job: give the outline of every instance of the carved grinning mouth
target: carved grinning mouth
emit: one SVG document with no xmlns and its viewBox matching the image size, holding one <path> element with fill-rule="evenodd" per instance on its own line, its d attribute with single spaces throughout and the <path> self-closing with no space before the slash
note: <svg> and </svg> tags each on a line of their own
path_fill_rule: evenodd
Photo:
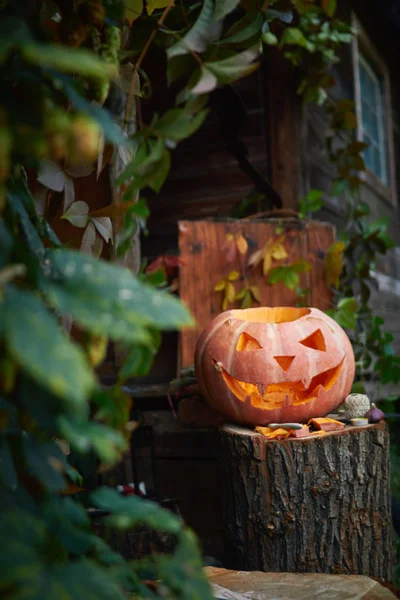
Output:
<svg viewBox="0 0 400 600">
<path fill-rule="evenodd" d="M 220 371 L 227 386 L 238 399 L 244 402 L 248 397 L 253 406 L 265 409 L 275 409 L 287 406 L 295 406 L 309 403 L 317 398 L 322 387 L 326 392 L 333 387 L 337 380 L 343 367 L 344 359 L 336 366 L 325 371 L 313 377 L 308 387 L 306 389 L 302 381 L 288 382 L 281 382 L 267 385 L 250 383 L 238 380 L 233 377 L 225 370 L 221 367 Z"/>
</svg>

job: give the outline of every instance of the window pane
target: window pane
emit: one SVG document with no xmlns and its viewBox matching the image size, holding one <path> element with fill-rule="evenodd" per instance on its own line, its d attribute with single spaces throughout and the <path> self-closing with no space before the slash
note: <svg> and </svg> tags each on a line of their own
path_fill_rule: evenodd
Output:
<svg viewBox="0 0 400 600">
<path fill-rule="evenodd" d="M 359 68 L 359 74 L 361 101 L 361 115 L 363 135 L 364 141 L 370 144 L 369 148 L 364 152 L 364 158 L 367 168 L 374 172 L 382 181 L 387 182 L 388 147 L 387 132 L 386 100 L 384 87 L 382 78 L 362 55 L 360 55 Z"/>
</svg>

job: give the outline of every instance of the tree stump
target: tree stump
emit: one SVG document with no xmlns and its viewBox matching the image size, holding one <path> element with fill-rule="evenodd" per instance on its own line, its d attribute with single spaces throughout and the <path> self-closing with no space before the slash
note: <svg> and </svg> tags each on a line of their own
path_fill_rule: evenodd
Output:
<svg viewBox="0 0 400 600">
<path fill-rule="evenodd" d="M 366 575 L 388 581 L 392 576 L 394 565 L 394 546 L 389 479 L 389 435 L 386 423 L 361 427 L 350 427 L 323 435 L 306 438 L 273 441 L 253 431 L 233 425 L 221 427 L 224 521 L 227 568 L 279 572 L 309 572 Z"/>
</svg>

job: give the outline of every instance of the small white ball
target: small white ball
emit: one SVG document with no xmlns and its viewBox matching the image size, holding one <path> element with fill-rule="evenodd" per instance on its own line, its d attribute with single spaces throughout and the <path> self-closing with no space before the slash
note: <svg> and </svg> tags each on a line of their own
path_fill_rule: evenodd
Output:
<svg viewBox="0 0 400 600">
<path fill-rule="evenodd" d="M 367 395 L 356 393 L 348 395 L 344 402 L 344 406 L 347 414 L 348 419 L 364 417 L 370 408 L 370 401 Z"/>
</svg>

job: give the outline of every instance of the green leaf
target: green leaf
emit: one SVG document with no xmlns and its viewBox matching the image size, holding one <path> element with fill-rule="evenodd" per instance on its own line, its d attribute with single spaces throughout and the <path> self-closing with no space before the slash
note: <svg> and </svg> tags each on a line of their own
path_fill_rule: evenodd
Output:
<svg viewBox="0 0 400 600">
<path fill-rule="evenodd" d="M 347 181 L 342 179 L 339 179 L 334 181 L 332 186 L 331 195 L 333 197 L 337 197 L 341 195 L 346 189 L 348 184 L 347 185 Z"/>
<path fill-rule="evenodd" d="M 34 43 L 22 45 L 21 54 L 25 60 L 40 67 L 54 68 L 60 71 L 79 74 L 88 77 L 92 77 L 102 79 L 117 75 L 117 71 L 115 66 L 100 59 L 93 51 L 81 48 L 65 47 L 53 44 L 42 45 Z"/>
<path fill-rule="evenodd" d="M 299 278 L 298 274 L 294 271 L 290 270 L 288 270 L 285 275 L 283 279 L 283 283 L 284 283 L 288 289 L 293 290 L 298 286 L 299 282 Z"/>
<path fill-rule="evenodd" d="M 352 297 L 348 297 L 350 298 L 345 298 L 341 299 L 338 303 L 338 309 L 344 310 L 347 312 L 353 312 L 357 310 L 358 306 L 356 299 Z"/>
<path fill-rule="evenodd" d="M 0 311 L 5 324 L 6 338 L 6 344 L 11 355 L 21 367 L 37 381 L 57 396 L 72 404 L 78 412 L 86 411 L 86 401 L 95 383 L 95 379 L 83 353 L 74 343 L 69 340 L 59 325 L 56 318 L 46 309 L 41 301 L 33 292 L 19 290 L 9 285 L 7 289 L 4 303 L 0 306 Z"/>
<path fill-rule="evenodd" d="M 150 181 L 154 171 L 154 165 L 161 161 L 165 147 L 162 139 L 155 140 L 142 141 L 137 150 L 135 157 L 127 166 L 118 178 L 116 183 L 120 185 L 124 183 L 132 177 L 136 178 L 139 182 L 135 184 L 137 188 L 141 187 L 141 183 L 146 184 L 149 179 Z"/>
<path fill-rule="evenodd" d="M 256 12 L 256 14 L 250 15 L 248 13 L 227 32 L 227 37 L 225 37 L 215 44 L 219 45 L 243 42 L 257 34 L 261 35 L 261 30 L 263 23 L 263 17 L 260 12 Z M 250 20 L 252 16 L 254 18 Z"/>
<path fill-rule="evenodd" d="M 216 21 L 222 20 L 223 18 L 234 10 L 239 3 L 239 0 L 215 0 L 215 6 L 213 18 Z"/>
<path fill-rule="evenodd" d="M 193 74 L 193 87 L 191 87 L 189 82 L 190 92 L 196 95 L 205 94 L 215 89 L 218 85 L 218 81 L 214 74 L 209 70 L 207 68 L 205 64 L 199 69 L 195 70 Z"/>
<path fill-rule="evenodd" d="M 302 31 L 297 28 L 289 27 L 284 30 L 281 40 L 281 45 L 287 44 L 290 45 L 298 45 L 302 47 L 307 48 L 308 46 L 308 42 Z"/>
<path fill-rule="evenodd" d="M 268 45 L 274 46 L 278 44 L 278 39 L 275 34 L 269 31 L 263 33 L 262 38 L 263 42 Z"/>
<path fill-rule="evenodd" d="M 92 449 L 102 462 L 112 465 L 116 463 L 121 458 L 121 454 L 126 450 L 127 442 L 121 433 L 109 427 L 99 423 L 76 420 L 62 416 L 57 420 L 62 438 L 66 440 L 80 453 L 87 453 Z"/>
<path fill-rule="evenodd" d="M 357 316 L 358 304 L 356 299 L 352 297 L 343 298 L 338 302 L 337 309 L 331 316 L 337 321 L 339 325 L 346 329 L 355 329 L 356 327 Z"/>
<path fill-rule="evenodd" d="M 250 291 L 248 290 L 247 289 L 241 303 L 241 308 L 244 309 L 248 308 L 252 306 L 252 295 Z"/>
<path fill-rule="evenodd" d="M 193 115 L 184 108 L 176 108 L 168 111 L 161 117 L 153 123 L 152 128 L 156 130 L 157 134 L 169 139 L 177 141 L 180 141 L 192 135 L 201 126 L 209 111 L 205 110 L 199 112 L 195 115 Z"/>
<path fill-rule="evenodd" d="M 213 20 L 214 6 L 213 0 L 204 0 L 203 6 L 198 18 L 190 30 L 184 35 L 182 39 L 167 49 L 167 55 L 169 60 L 173 57 L 187 54 L 192 51 L 198 53 L 204 52 L 207 48 L 209 44 L 218 39 L 221 28 L 221 24 Z"/>
<path fill-rule="evenodd" d="M 133 528 L 142 525 L 155 529 L 171 533 L 176 535 L 181 529 L 181 522 L 173 513 L 163 509 L 156 503 L 136 497 L 127 497 L 121 496 L 115 489 L 104 487 L 96 490 L 90 497 L 94 505 L 99 508 L 110 512 L 112 514 L 105 519 L 105 523 L 111 527 L 124 530 Z"/>
<path fill-rule="evenodd" d="M 142 377 L 148 374 L 154 358 L 154 353 L 151 348 L 144 346 L 133 346 L 119 372 L 119 378 Z"/>
<path fill-rule="evenodd" d="M 37 516 L 18 509 L 6 510 L 0 515 L 0 533 L 3 544 L 7 544 L 7 551 L 2 557 L 0 587 L 0 593 L 2 597 L 10 596 L 10 589 L 15 600 L 53 600 L 57 598 L 68 600 L 96 599 L 101 600 L 126 600 L 126 594 L 118 584 L 115 575 L 110 571 L 103 569 L 93 561 L 86 559 L 78 559 L 73 562 L 66 562 L 66 552 L 45 521 Z"/>
<path fill-rule="evenodd" d="M 15 219 L 19 222 L 27 245 L 33 254 L 41 258 L 44 256 L 44 245 L 38 234 L 37 230 L 30 217 L 22 200 L 25 193 L 25 185 L 22 179 L 10 182 L 8 189 L 8 205 L 13 214 Z"/>
<path fill-rule="evenodd" d="M 322 0 L 322 7 L 326 15 L 331 18 L 333 17 L 336 11 L 337 5 L 337 0 Z"/>
<path fill-rule="evenodd" d="M 173 329 L 193 325 L 192 318 L 183 303 L 169 293 L 158 290 L 149 285 L 142 283 L 126 268 L 73 251 L 63 250 L 52 250 L 48 252 L 53 265 L 60 275 L 61 282 L 52 284 L 50 288 L 44 285 L 44 289 L 50 290 L 49 299 L 61 312 L 70 314 L 84 327 L 88 327 L 91 331 L 113 335 L 112 330 L 118 330 L 118 336 L 123 336 L 123 328 L 152 326 L 158 329 Z M 97 329 L 92 314 L 98 321 Z"/>
<path fill-rule="evenodd" d="M 309 272 L 312 268 L 312 264 L 307 261 L 301 259 L 297 261 L 296 261 L 290 265 L 288 265 L 288 269 L 296 273 L 300 273 Z"/>
<path fill-rule="evenodd" d="M 278 266 L 280 267 L 275 267 L 270 270 L 268 275 L 267 282 L 270 284 L 274 284 L 283 281 L 286 272 L 286 268 L 283 266 Z"/>
<path fill-rule="evenodd" d="M 253 63 L 253 60 L 259 55 L 259 47 L 257 46 L 236 54 L 234 54 L 230 57 L 217 61 L 204 63 L 204 68 L 211 72 L 217 79 L 220 84 L 228 84 L 255 71 L 258 67 L 260 63 Z"/>
<path fill-rule="evenodd" d="M 59 448 L 53 442 L 39 443 L 33 439 L 31 435 L 27 435 L 23 437 L 23 446 L 28 474 L 36 478 L 51 492 L 58 492 L 66 487 L 66 482 L 63 474 L 65 470 L 65 457 Z"/>
<path fill-rule="evenodd" d="M 304 218 L 310 213 L 318 212 L 322 208 L 323 204 L 323 192 L 320 190 L 312 189 L 300 202 L 300 209 L 299 214 L 300 218 Z"/>
</svg>

